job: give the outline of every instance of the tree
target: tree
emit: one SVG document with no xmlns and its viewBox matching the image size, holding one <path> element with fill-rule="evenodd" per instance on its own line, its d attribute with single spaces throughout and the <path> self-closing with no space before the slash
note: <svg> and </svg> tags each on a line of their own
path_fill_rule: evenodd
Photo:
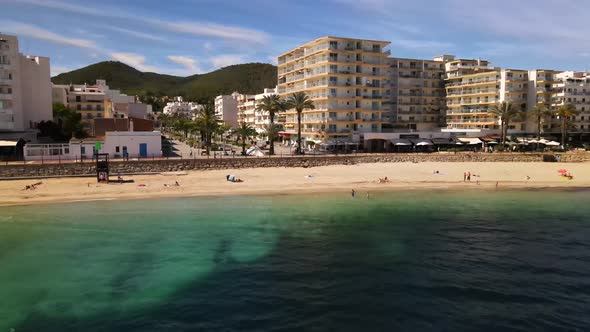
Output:
<svg viewBox="0 0 590 332">
<path fill-rule="evenodd" d="M 560 119 L 561 125 L 561 132 L 562 136 L 561 141 L 562 146 L 565 147 L 567 133 L 570 119 L 579 113 L 574 104 L 565 104 L 556 110 L 555 114 L 558 119 Z"/>
<path fill-rule="evenodd" d="M 500 120 L 502 145 L 505 145 L 507 133 L 507 130 L 509 126 L 510 121 L 517 116 L 521 115 L 521 111 L 515 108 L 512 103 L 504 101 L 495 105 L 490 108 L 489 112 L 493 115 Z"/>
<path fill-rule="evenodd" d="M 533 118 L 535 120 L 537 127 L 537 139 L 540 140 L 541 138 L 542 123 L 546 117 L 551 116 L 551 112 L 542 105 L 534 107 L 530 111 L 529 116 Z"/>
<path fill-rule="evenodd" d="M 235 133 L 237 136 L 240 141 L 241 139 L 242 145 L 242 155 L 246 155 L 246 141 L 251 138 L 252 138 L 258 135 L 257 134 L 256 130 L 247 124 L 248 123 L 243 122 L 239 127 L 235 129 Z"/>
<path fill-rule="evenodd" d="M 274 126 L 274 119 L 277 113 L 281 111 L 283 107 L 283 104 L 279 96 L 275 94 L 270 94 L 272 95 L 264 96 L 262 102 L 256 107 L 257 111 L 266 112 L 269 116 L 270 122 L 270 126 Z M 273 133 L 267 132 L 270 144 L 269 154 L 274 156 L 274 141 L 277 133 Z"/>
<path fill-rule="evenodd" d="M 83 138 L 88 136 L 81 121 L 81 114 L 68 108 L 63 103 L 53 103 L 53 121 L 48 121 L 41 125 L 39 129 L 47 134 L 55 141 L 69 141 L 72 137 Z"/>
<path fill-rule="evenodd" d="M 304 92 L 297 92 L 290 95 L 287 101 L 288 108 L 295 108 L 297 115 L 297 124 L 298 132 L 297 143 L 297 147 L 296 154 L 302 154 L 301 139 L 301 120 L 302 112 L 306 109 L 314 109 L 315 107 L 313 102 L 308 95 Z"/>
<path fill-rule="evenodd" d="M 197 127 L 201 134 L 201 138 L 204 142 L 206 147 L 207 153 L 208 154 L 210 153 L 212 140 L 213 135 L 216 133 L 220 125 L 220 121 L 215 113 L 215 109 L 214 104 L 208 103 L 198 110 L 196 114 L 196 121 Z"/>
</svg>

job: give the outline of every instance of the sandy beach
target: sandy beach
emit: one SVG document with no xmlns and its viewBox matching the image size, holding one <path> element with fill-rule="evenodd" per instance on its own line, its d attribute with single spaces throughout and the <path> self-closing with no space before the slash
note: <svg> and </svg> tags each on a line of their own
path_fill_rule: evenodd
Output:
<svg viewBox="0 0 590 332">
<path fill-rule="evenodd" d="M 279 195 L 316 192 L 349 192 L 354 189 L 361 194 L 383 190 L 442 189 L 495 189 L 498 182 L 498 189 L 511 188 L 590 188 L 590 163 L 515 163 L 386 163 L 330 166 L 310 168 L 265 168 L 203 171 L 194 171 L 181 174 L 166 174 L 125 176 L 125 180 L 133 180 L 135 183 L 97 183 L 95 178 L 61 178 L 18 180 L 0 182 L 0 206 L 98 200 L 194 196 L 239 195 Z M 567 169 L 574 177 L 571 181 L 559 176 L 558 169 Z M 245 181 L 241 183 L 233 183 L 225 180 L 229 173 Z M 463 182 L 463 172 L 471 172 L 471 182 Z M 38 182 L 43 182 L 33 190 L 22 190 L 26 186 Z M 379 183 L 379 178 L 388 177 L 390 183 Z M 116 180 L 116 176 L 111 176 L 111 180 Z M 177 180 L 180 186 L 174 185 Z"/>
</svg>

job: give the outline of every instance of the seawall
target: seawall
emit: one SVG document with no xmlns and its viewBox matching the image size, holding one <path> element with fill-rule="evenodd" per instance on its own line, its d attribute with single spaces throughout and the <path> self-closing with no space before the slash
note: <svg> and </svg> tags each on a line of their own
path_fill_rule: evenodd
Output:
<svg viewBox="0 0 590 332">
<path fill-rule="evenodd" d="M 590 162 L 590 153 L 536 154 L 488 154 L 476 153 L 470 154 L 460 153 L 458 154 L 381 154 L 301 157 L 245 158 L 203 159 L 190 159 L 111 161 L 110 166 L 111 175 L 122 174 L 134 174 L 182 171 L 272 167 L 315 167 L 333 165 L 347 165 L 367 163 L 435 162 L 545 162 L 550 161 L 573 162 Z M 0 179 L 7 180 L 17 178 L 36 178 L 70 176 L 95 176 L 96 172 L 94 163 L 90 162 L 83 163 L 16 164 L 0 165 Z"/>
</svg>

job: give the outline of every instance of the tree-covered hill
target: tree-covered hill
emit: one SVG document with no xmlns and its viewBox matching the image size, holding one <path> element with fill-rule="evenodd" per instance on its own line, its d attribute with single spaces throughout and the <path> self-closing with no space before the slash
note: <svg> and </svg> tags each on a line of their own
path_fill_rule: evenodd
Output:
<svg viewBox="0 0 590 332">
<path fill-rule="evenodd" d="M 200 101 L 206 99 L 211 99 L 220 94 L 230 94 L 235 91 L 248 94 L 262 93 L 263 89 L 275 87 L 277 82 L 277 68 L 271 64 L 251 63 L 228 66 L 209 73 L 182 77 L 154 73 L 142 72 L 121 62 L 107 61 L 98 63 L 76 70 L 58 75 L 52 78 L 52 82 L 56 84 L 94 84 L 96 79 L 105 79 L 110 87 L 131 95 L 136 94 L 143 95 L 148 94 L 173 96 L 181 95 L 190 100 Z"/>
</svg>

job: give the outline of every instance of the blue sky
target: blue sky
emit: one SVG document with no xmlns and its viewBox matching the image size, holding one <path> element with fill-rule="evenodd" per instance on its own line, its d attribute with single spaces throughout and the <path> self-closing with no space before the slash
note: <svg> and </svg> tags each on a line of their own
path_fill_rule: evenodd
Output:
<svg viewBox="0 0 590 332">
<path fill-rule="evenodd" d="M 393 42 L 390 47 L 393 56 L 427 58 L 441 54 L 453 54 L 466 58 L 482 58 L 492 61 L 492 65 L 512 68 L 533 69 L 537 68 L 581 70 L 590 69 L 590 1 L 584 0 L 403 0 L 187 0 L 81 1 L 59 0 L 1 0 L 0 32 L 18 35 L 22 53 L 49 56 L 52 63 L 52 75 L 104 60 L 120 60 L 140 70 L 183 76 L 207 72 L 227 65 L 249 62 L 275 62 L 277 55 L 307 41 L 326 35 L 385 40 Z"/>
</svg>

